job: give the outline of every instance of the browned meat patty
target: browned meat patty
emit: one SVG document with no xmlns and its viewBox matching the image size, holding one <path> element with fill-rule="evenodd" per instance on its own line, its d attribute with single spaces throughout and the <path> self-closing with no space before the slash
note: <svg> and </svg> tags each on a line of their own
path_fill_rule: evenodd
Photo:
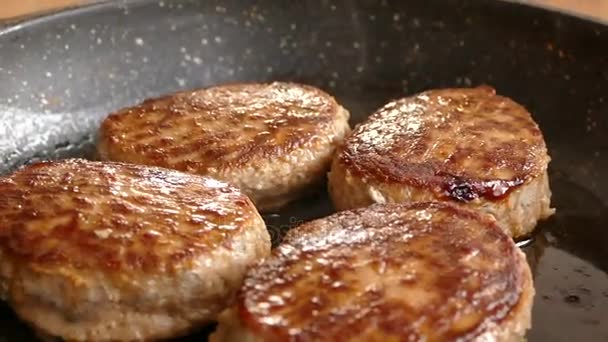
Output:
<svg viewBox="0 0 608 342">
<path fill-rule="evenodd" d="M 368 205 L 373 203 L 430 201 L 443 200 L 461 204 L 492 214 L 504 230 L 514 237 L 527 236 L 534 228 L 538 220 L 546 218 L 555 212 L 550 207 L 551 194 L 547 173 L 549 158 L 541 131 L 525 108 L 509 99 L 498 95 L 489 86 L 476 88 L 432 90 L 388 103 L 352 132 L 334 158 L 329 179 L 329 190 L 335 206 L 340 210 Z"/>
<path fill-rule="evenodd" d="M 183 334 L 212 320 L 230 302 L 241 283 L 246 267 L 270 253 L 270 239 L 263 221 L 248 198 L 237 189 L 214 179 L 157 168 L 124 164 L 69 160 L 40 163 L 26 167 L 7 177 L 0 179 L 0 297 L 8 302 L 22 319 L 46 334 L 69 340 L 91 341 L 144 340 L 170 337 Z"/>
<path fill-rule="evenodd" d="M 316 88 L 299 84 L 274 82 L 270 84 L 238 84 L 219 86 L 148 100 L 137 106 L 122 110 L 109 116 L 101 126 L 98 153 L 102 159 L 165 167 L 192 173 L 211 176 L 232 183 L 249 195 L 260 210 L 273 210 L 298 197 L 313 185 L 322 181 L 329 167 L 335 148 L 349 131 L 348 121 L 349 113 L 336 102 L 331 96 Z"/>
<path fill-rule="evenodd" d="M 304 224 L 289 233 L 282 244 L 262 263 L 248 272 L 234 307 L 221 314 L 218 330 L 212 337 L 212 341 L 520 341 L 530 325 L 531 308 L 534 292 L 530 270 L 523 254 L 490 216 L 447 203 L 419 203 L 415 204 L 379 204 L 365 208 L 342 212 Z"/>
</svg>

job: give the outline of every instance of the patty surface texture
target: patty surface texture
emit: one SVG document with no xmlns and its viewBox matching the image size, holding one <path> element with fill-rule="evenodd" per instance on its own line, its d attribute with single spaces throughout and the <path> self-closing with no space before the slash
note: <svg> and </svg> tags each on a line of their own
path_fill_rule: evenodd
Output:
<svg viewBox="0 0 608 342">
<path fill-rule="evenodd" d="M 538 221 L 553 214 L 550 204 L 551 193 L 546 169 L 550 160 L 541 131 L 526 109 L 508 98 L 497 95 L 492 87 L 485 87 L 432 90 L 391 102 L 372 114 L 367 121 L 356 127 L 334 158 L 329 178 L 329 189 L 336 208 L 340 210 L 368 205 L 373 203 L 434 201 L 441 200 L 464 204 L 473 209 L 479 209 L 491 214 L 498 220 L 500 226 L 514 238 L 530 234 Z"/>
<path fill-rule="evenodd" d="M 263 221 L 250 200 L 235 187 L 214 179 L 158 168 L 118 163 L 65 160 L 37 163 L 23 168 L 11 175 L 0 179 L 0 297 L 8 302 L 21 318 L 45 334 L 69 340 L 105 341 L 110 340 L 147 340 L 177 336 L 206 324 L 231 302 L 248 266 L 270 254 L 270 239 Z"/>
<path fill-rule="evenodd" d="M 336 147 L 350 130 L 348 123 L 349 113 L 337 103 L 333 97 L 314 87 L 292 83 L 275 82 L 267 84 L 254 83 L 223 85 L 151 99 L 133 107 L 124 109 L 110 115 L 101 126 L 97 153 L 101 159 L 159 166 L 221 179 L 240 187 L 254 202 L 260 210 L 268 211 L 276 209 L 310 191 L 311 186 L 322 182 L 331 162 Z"/>
<path fill-rule="evenodd" d="M 370 207 L 340 212 L 328 217 L 306 223 L 290 231 L 281 245 L 262 263 L 248 272 L 238 297 L 236 305 L 222 314 L 217 332 L 211 338 L 216 341 L 520 341 L 529 327 L 534 292 L 530 270 L 523 254 L 490 216 L 447 203 L 431 203 L 375 205 Z"/>
</svg>

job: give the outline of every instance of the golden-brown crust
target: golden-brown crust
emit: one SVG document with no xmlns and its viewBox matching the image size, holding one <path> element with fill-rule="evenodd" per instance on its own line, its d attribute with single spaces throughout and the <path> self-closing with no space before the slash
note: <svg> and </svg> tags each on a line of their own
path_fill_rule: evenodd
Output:
<svg viewBox="0 0 608 342">
<path fill-rule="evenodd" d="M 314 146 L 317 137 L 328 132 L 337 118 L 340 107 L 332 97 L 316 88 L 299 84 L 274 82 L 269 84 L 237 84 L 218 86 L 147 100 L 139 105 L 111 114 L 101 125 L 99 148 L 101 157 L 121 161 L 128 161 L 202 174 L 215 173 L 219 170 L 241 167 L 255 161 L 272 159 L 300 148 Z"/>
<path fill-rule="evenodd" d="M 214 179 L 157 168 L 117 163 L 74 160 L 34 163 L 0 180 L 0 250 L 4 255 L 43 270 L 53 269 L 102 270 L 113 275 L 126 271 L 167 272 L 189 268 L 192 261 L 210 252 L 219 245 L 230 248 L 230 238 L 258 215 L 249 199 L 237 189 Z"/>
<path fill-rule="evenodd" d="M 530 274 L 523 256 L 509 237 L 502 232 L 491 218 L 447 203 L 420 203 L 411 205 L 376 205 L 362 209 L 341 212 L 325 218 L 307 223 L 291 231 L 269 259 L 250 271 L 241 290 L 237 304 L 240 320 L 246 329 L 261 340 L 424 340 L 435 341 L 469 339 L 488 334 L 497 336 L 505 332 L 500 329 L 518 325 L 516 319 L 527 319 L 530 302 L 521 303 L 523 291 L 530 291 Z M 525 330 L 528 322 L 521 322 L 521 329 Z M 515 335 L 524 333 L 516 330 Z"/>
<path fill-rule="evenodd" d="M 513 189 L 527 182 L 545 171 L 549 160 L 541 131 L 525 108 L 509 99 L 495 94 L 494 89 L 484 86 L 472 88 L 432 90 L 391 102 L 370 116 L 368 121 L 357 127 L 346 141 L 342 151 L 337 158 L 353 173 L 360 177 L 382 182 L 400 183 L 428 189 L 436 193 L 439 198 L 449 198 L 467 202 L 481 197 L 491 200 L 497 200 L 504 197 Z"/>
</svg>

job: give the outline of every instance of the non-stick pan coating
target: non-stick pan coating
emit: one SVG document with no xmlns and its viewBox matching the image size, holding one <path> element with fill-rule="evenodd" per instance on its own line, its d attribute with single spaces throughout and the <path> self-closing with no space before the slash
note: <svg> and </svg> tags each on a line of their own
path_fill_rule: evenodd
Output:
<svg viewBox="0 0 608 342">
<path fill-rule="evenodd" d="M 542 225 L 534 243 L 526 248 L 535 276 L 537 292 L 530 341 L 608 341 L 608 143 L 608 27 L 595 23 L 543 10 L 497 1 L 428 0 L 414 1 L 199 1 L 165 0 L 104 3 L 0 28 L 0 173 L 5 173 L 32 159 L 90 155 L 96 127 L 107 112 L 162 93 L 233 81 L 293 80 L 316 85 L 335 95 L 353 114 L 353 124 L 362 121 L 369 112 L 388 100 L 430 88 L 489 84 L 526 106 L 543 129 L 551 154 L 550 174 L 557 214 Z M 319 195 L 266 218 L 276 243 L 289 226 L 332 212 L 322 188 Z M 0 306 L 0 341 L 25 341 L 35 336 L 4 306 Z M 188 339 L 199 341 L 204 332 Z"/>
</svg>

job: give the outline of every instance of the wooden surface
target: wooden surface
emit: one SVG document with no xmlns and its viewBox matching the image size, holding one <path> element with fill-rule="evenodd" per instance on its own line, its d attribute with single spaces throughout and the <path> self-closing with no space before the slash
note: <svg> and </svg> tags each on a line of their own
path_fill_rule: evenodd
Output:
<svg viewBox="0 0 608 342">
<path fill-rule="evenodd" d="M 80 4 L 92 0 L 0 0 L 0 18 L 7 18 L 25 15 L 38 12 L 47 11 L 51 9 Z M 524 2 L 538 3 L 554 7 L 567 9 L 567 10 L 602 19 L 608 20 L 608 0 L 518 0 Z"/>
<path fill-rule="evenodd" d="M 75 5 L 83 2 L 79 0 L 0 0 L 0 18 L 7 18 L 25 15 L 32 13 L 41 12 L 57 8 Z"/>
</svg>

